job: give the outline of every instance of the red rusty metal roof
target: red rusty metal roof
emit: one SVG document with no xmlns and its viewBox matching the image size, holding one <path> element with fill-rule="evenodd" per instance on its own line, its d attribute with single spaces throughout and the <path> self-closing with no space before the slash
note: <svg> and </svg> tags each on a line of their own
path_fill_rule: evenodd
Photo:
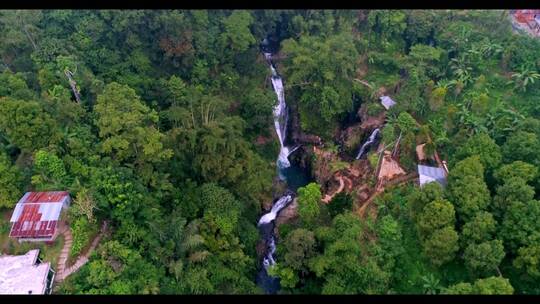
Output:
<svg viewBox="0 0 540 304">
<path fill-rule="evenodd" d="M 22 203 L 48 203 L 63 202 L 68 196 L 69 198 L 69 193 L 66 191 L 52 191 L 50 192 L 28 192 L 23 197 L 24 201 Z M 22 202 L 20 200 L 19 203 L 21 203 Z"/>
<path fill-rule="evenodd" d="M 521 23 L 527 23 L 533 21 L 534 21 L 535 16 L 536 14 L 540 14 L 540 10 L 534 10 L 531 9 L 527 10 L 516 10 L 516 11 L 514 15 L 517 21 Z"/>
<path fill-rule="evenodd" d="M 58 220 L 63 207 L 66 207 L 70 200 L 69 193 L 65 191 L 55 191 L 53 192 L 27 192 L 20 200 L 16 206 L 11 219 L 13 224 L 10 233 L 10 237 L 31 238 L 50 238 L 54 236 Z"/>
</svg>

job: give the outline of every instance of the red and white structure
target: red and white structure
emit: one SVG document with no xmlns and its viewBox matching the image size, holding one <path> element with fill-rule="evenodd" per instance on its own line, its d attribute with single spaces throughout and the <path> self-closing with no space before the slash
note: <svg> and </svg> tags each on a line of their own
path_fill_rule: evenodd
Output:
<svg viewBox="0 0 540 304">
<path fill-rule="evenodd" d="M 17 238 L 20 241 L 53 241 L 57 235 L 57 226 L 62 210 L 67 209 L 71 201 L 70 194 L 66 191 L 55 191 L 51 192 L 27 192 L 19 201 L 16 206 L 11 218 L 12 227 L 9 236 L 13 238 Z"/>
</svg>

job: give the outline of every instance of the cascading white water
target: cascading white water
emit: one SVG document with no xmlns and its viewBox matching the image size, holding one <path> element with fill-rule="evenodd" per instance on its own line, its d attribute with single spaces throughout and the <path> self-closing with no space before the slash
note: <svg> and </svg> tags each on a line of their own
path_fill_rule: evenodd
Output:
<svg viewBox="0 0 540 304">
<path fill-rule="evenodd" d="M 290 163 L 288 159 L 289 156 L 295 149 L 291 151 L 289 147 L 285 146 L 285 142 L 287 131 L 287 127 L 288 115 L 287 106 L 285 102 L 283 83 L 271 61 L 272 57 L 272 53 L 263 53 L 269 63 L 272 73 L 271 81 L 277 97 L 277 103 L 274 107 L 273 111 L 275 128 L 280 142 L 280 150 L 277 162 L 278 168 L 282 169 L 290 167 Z M 284 178 L 280 173 L 280 178 Z"/>
<path fill-rule="evenodd" d="M 272 207 L 270 212 L 261 217 L 259 221 L 258 226 L 272 222 L 276 218 L 279 211 L 285 207 L 288 203 L 292 201 L 292 197 L 289 193 L 289 195 L 282 196 Z"/>
<path fill-rule="evenodd" d="M 276 249 L 275 235 L 274 234 L 275 220 L 281 210 L 287 206 L 293 199 L 295 193 L 287 189 L 287 192 L 274 203 L 270 211 L 262 216 L 258 222 L 258 226 L 266 245 L 265 255 L 262 262 L 263 268 L 259 274 L 259 285 L 268 293 L 275 293 L 279 288 L 279 280 L 268 275 L 268 268 L 276 263 L 274 256 Z M 264 51 L 264 55 L 269 64 L 272 73 L 271 82 L 277 97 L 277 102 L 273 109 L 274 122 L 275 128 L 280 144 L 280 150 L 277 162 L 278 171 L 280 179 L 287 182 L 284 169 L 291 167 L 288 157 L 293 152 L 300 147 L 289 148 L 285 144 L 287 131 L 288 113 L 287 106 L 285 102 L 283 82 L 272 62 L 272 54 Z"/>
<path fill-rule="evenodd" d="M 280 211 L 288 205 L 293 199 L 292 195 L 288 194 L 283 196 L 277 201 L 275 203 L 272 207 L 270 212 L 261 217 L 258 224 L 259 227 L 263 225 L 271 224 L 275 219 Z M 268 245 L 268 250 L 266 256 L 263 260 L 263 265 L 266 269 L 270 266 L 275 264 L 275 261 L 273 257 L 276 249 L 274 236 L 272 235 L 269 240 Z"/>
<path fill-rule="evenodd" d="M 380 131 L 379 128 L 376 128 L 371 134 L 367 141 L 362 145 L 357 155 L 356 159 L 360 159 L 363 155 L 365 152 L 366 148 L 372 144 L 376 139 L 376 138 Z"/>
</svg>

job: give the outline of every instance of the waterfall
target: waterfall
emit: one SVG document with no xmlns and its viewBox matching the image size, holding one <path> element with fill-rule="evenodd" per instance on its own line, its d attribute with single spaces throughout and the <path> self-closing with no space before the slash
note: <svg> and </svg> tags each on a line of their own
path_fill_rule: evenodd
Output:
<svg viewBox="0 0 540 304">
<path fill-rule="evenodd" d="M 261 217 L 259 221 L 258 226 L 272 223 L 275 219 L 280 211 L 285 207 L 293 200 L 292 195 L 288 194 L 290 195 L 285 195 L 278 200 L 273 206 L 270 212 Z M 263 260 L 263 265 L 266 270 L 270 266 L 274 265 L 275 261 L 273 256 L 276 250 L 275 239 L 274 235 L 272 234 L 269 239 L 268 250 L 266 256 Z"/>
<path fill-rule="evenodd" d="M 366 151 L 367 148 L 375 142 L 376 138 L 380 131 L 379 128 L 376 128 L 371 134 L 367 141 L 362 145 L 356 157 L 356 159 L 360 159 Z"/>
<path fill-rule="evenodd" d="M 292 190 L 287 190 L 273 205 L 270 211 L 262 216 L 257 225 L 261 233 L 266 245 L 266 251 L 262 263 L 263 267 L 258 275 L 258 284 L 268 293 L 276 293 L 280 288 L 278 279 L 268 275 L 267 269 L 276 263 L 274 256 L 276 249 L 276 244 L 274 232 L 275 224 L 275 220 L 281 210 L 285 208 L 288 204 L 292 202 L 295 194 Z M 288 159 L 289 155 L 298 149 L 299 147 L 290 148 L 285 145 L 287 131 L 288 115 L 288 110 L 285 102 L 283 82 L 272 62 L 272 54 L 263 50 L 265 57 L 269 64 L 272 75 L 271 77 L 272 85 L 277 97 L 277 102 L 273 109 L 274 123 L 275 128 L 280 144 L 280 149 L 277 161 L 278 171 L 280 179 L 288 182 L 284 172 L 293 168 Z"/>
<path fill-rule="evenodd" d="M 277 103 L 274 107 L 273 112 L 275 129 L 279 139 L 280 145 L 280 151 L 278 157 L 277 164 L 279 169 L 289 168 L 291 165 L 288 159 L 289 156 L 295 149 L 291 151 L 289 147 L 285 146 L 286 135 L 287 133 L 288 111 L 284 95 L 284 91 L 282 79 L 278 74 L 272 62 L 272 53 L 263 53 L 268 62 L 272 73 L 271 82 L 272 80 L 272 85 L 277 97 Z M 279 178 L 284 179 L 281 173 Z"/>
<path fill-rule="evenodd" d="M 267 224 L 273 221 L 274 221 L 277 216 L 277 215 L 288 203 L 292 201 L 292 195 L 288 194 L 281 197 L 272 207 L 270 212 L 261 217 L 259 221 L 258 226 L 265 224 Z"/>
</svg>

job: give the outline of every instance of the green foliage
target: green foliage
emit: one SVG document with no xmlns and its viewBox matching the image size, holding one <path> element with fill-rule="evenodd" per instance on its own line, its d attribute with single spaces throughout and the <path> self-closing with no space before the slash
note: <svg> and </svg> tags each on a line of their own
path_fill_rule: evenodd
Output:
<svg viewBox="0 0 540 304">
<path fill-rule="evenodd" d="M 206 184 L 200 187 L 200 199 L 201 207 L 205 210 L 204 215 L 205 220 L 213 222 L 222 233 L 227 234 L 231 234 L 236 227 L 240 213 L 242 209 L 240 204 L 229 191 L 214 184 Z"/>
<path fill-rule="evenodd" d="M 119 161 L 128 161 L 133 159 L 136 163 L 141 164 L 148 162 L 153 163 L 169 159 L 172 155 L 172 150 L 164 148 L 163 143 L 164 135 L 157 130 L 154 125 L 158 120 L 157 113 L 144 105 L 133 89 L 128 86 L 115 83 L 111 83 L 106 86 L 102 94 L 98 96 L 95 110 L 98 116 L 97 124 L 100 137 L 104 139 L 102 147 L 102 151 L 109 154 Z"/>
<path fill-rule="evenodd" d="M 531 245 L 540 240 L 540 222 L 537 220 L 540 215 L 540 202 L 533 200 L 526 202 L 512 202 L 504 215 L 500 230 L 500 234 L 504 242 L 504 246 L 512 253 L 516 253 L 519 247 Z"/>
<path fill-rule="evenodd" d="M 368 23 L 371 28 L 377 33 L 383 37 L 383 39 L 388 39 L 398 37 L 404 32 L 407 26 L 406 21 L 406 15 L 404 12 L 396 10 L 374 10 L 369 13 L 368 18 Z"/>
<path fill-rule="evenodd" d="M 408 133 L 415 132 L 416 130 L 416 121 L 410 114 L 406 112 L 401 112 L 403 113 L 400 113 L 397 119 L 397 125 L 400 131 L 404 133 Z"/>
<path fill-rule="evenodd" d="M 315 183 L 298 190 L 299 219 L 280 227 L 275 266 L 269 272 L 281 278 L 282 293 L 369 294 L 415 293 L 498 294 L 537 293 L 540 233 L 538 192 L 540 185 L 538 174 L 540 139 L 538 71 L 540 40 L 512 33 L 507 11 L 361 10 L 197 10 L 129 11 L 13 10 L 0 13 L 0 208 L 12 208 L 25 190 L 68 190 L 75 197 L 68 213 L 74 236 L 73 255 L 85 248 L 100 222 L 107 220 L 112 228 L 88 263 L 60 285 L 62 293 L 89 294 L 202 294 L 261 293 L 254 280 L 259 266 L 257 220 L 262 202 L 271 200 L 277 142 L 274 137 L 272 117 L 275 95 L 269 86 L 269 69 L 256 43 L 266 36 L 281 43 L 272 63 L 283 78 L 294 138 L 303 132 L 318 136 L 339 155 L 351 148 L 332 145 L 348 127 L 358 127 L 358 105 L 367 103 L 369 115 L 383 114 L 381 105 L 374 101 L 379 94 L 390 94 L 397 100 L 382 131 L 385 146 L 401 135 L 399 163 L 408 172 L 416 171 L 415 145 L 425 141 L 428 154 L 435 151 L 451 165 L 446 191 L 436 182 L 422 187 L 394 185 L 376 199 L 377 216 L 360 219 L 352 212 L 353 196 L 340 192 L 328 205 L 320 205 L 321 191 Z M 12 255 L 13 242 L 5 242 L 10 226 L 1 223 L 0 247 Z M 319 173 L 328 174 L 347 167 L 345 159 L 335 159 Z M 76 102 L 71 84 L 78 90 L 82 100 Z M 501 277 L 488 277 L 500 271 L 513 282 Z M 300 157 L 304 166 L 310 167 L 309 158 Z M 372 89 L 353 79 L 369 82 Z M 305 142 L 302 153 L 312 148 Z M 373 167 L 377 155 L 369 156 Z M 75 82 L 70 84 L 66 71 Z"/>
<path fill-rule="evenodd" d="M 528 163 L 521 161 L 516 161 L 502 166 L 494 173 L 494 177 L 500 182 L 509 181 L 516 178 L 520 178 L 526 182 L 529 182 L 534 180 L 538 174 L 538 168 Z"/>
<path fill-rule="evenodd" d="M 483 174 L 484 170 L 478 156 L 471 156 L 457 163 L 455 167 L 450 171 L 448 179 L 448 198 L 455 204 L 458 218 L 465 222 L 472 218 L 478 211 L 486 210 L 491 200 L 489 191 L 484 181 Z"/>
<path fill-rule="evenodd" d="M 26 101 L 5 97 L 0 99 L 0 132 L 4 133 L 8 141 L 25 151 L 30 152 L 46 147 L 50 144 L 56 142 L 58 138 L 57 127 L 55 122 L 52 118 L 45 110 L 41 104 L 35 101 Z"/>
<path fill-rule="evenodd" d="M 110 241 L 100 246 L 98 258 L 90 262 L 87 267 L 87 272 L 86 285 L 82 291 L 83 293 L 92 294 L 128 294 L 132 293 L 147 294 L 155 294 L 159 293 L 159 277 L 163 275 L 162 271 L 143 259 L 138 252 L 132 250 L 116 241 Z M 146 275 L 138 275 L 142 273 Z"/>
<path fill-rule="evenodd" d="M 527 273 L 526 274 L 533 278 L 540 278 L 540 246 L 536 244 L 525 247 L 519 248 L 517 258 L 513 261 L 513 265 L 517 268 Z"/>
<path fill-rule="evenodd" d="M 486 241 L 482 243 L 478 244 L 472 244 L 465 248 L 464 255 L 465 265 L 473 271 L 482 273 L 486 272 L 490 272 L 495 270 L 501 262 L 505 255 L 504 248 L 501 240 L 494 240 L 492 241 Z"/>
<path fill-rule="evenodd" d="M 0 91 L 0 97 L 5 97 L 9 96 L 15 99 L 24 100 L 31 100 L 35 97 L 35 93 L 29 88 L 27 83 L 24 78 L 22 73 L 16 73 L 16 74 L 6 71 L 0 74 L 0 84 L 1 82 Z"/>
<path fill-rule="evenodd" d="M 377 116 L 385 110 L 383 106 L 378 102 L 371 102 L 367 104 L 367 115 L 370 116 Z"/>
<path fill-rule="evenodd" d="M 322 294 L 330 294 L 381 293 L 387 290 L 392 270 L 395 265 L 396 258 L 400 252 L 401 235 L 396 222 L 391 219 L 385 217 L 380 224 L 376 225 L 371 233 L 376 233 L 381 239 L 381 244 L 367 242 L 364 247 L 360 243 L 360 239 L 364 239 L 365 234 L 370 232 L 366 231 L 359 219 L 352 213 L 338 214 L 334 219 L 331 227 L 324 235 L 324 254 L 315 257 L 311 260 L 310 267 L 317 277 L 323 279 Z"/>
<path fill-rule="evenodd" d="M 407 197 L 407 202 L 411 218 L 416 219 L 422 212 L 425 206 L 432 201 L 439 200 L 443 198 L 443 190 L 442 186 L 438 183 L 427 183 L 424 187 L 416 189 Z"/>
<path fill-rule="evenodd" d="M 469 283 L 459 283 L 446 288 L 443 292 L 444 294 L 455 295 L 464 295 L 473 294 L 473 287 L 474 286 Z"/>
<path fill-rule="evenodd" d="M 293 88 L 299 93 L 299 109 L 301 116 L 308 115 L 314 119 L 313 121 L 303 120 L 304 125 L 302 127 L 309 131 L 317 129 L 317 124 L 331 122 L 339 115 L 350 109 L 352 98 L 352 77 L 355 70 L 355 64 L 358 54 L 355 48 L 351 34 L 346 32 L 341 32 L 324 39 L 318 36 L 304 35 L 298 40 L 289 39 L 283 42 L 282 52 L 288 56 L 284 64 L 284 73 L 289 87 Z"/>
<path fill-rule="evenodd" d="M 308 230 L 300 228 L 292 231 L 289 233 L 284 241 L 284 246 L 286 253 L 284 256 L 284 265 L 291 268 L 296 271 L 301 270 L 306 270 L 308 260 L 315 255 L 315 240 L 314 233 Z"/>
<path fill-rule="evenodd" d="M 255 43 L 255 38 L 252 34 L 249 28 L 254 20 L 250 12 L 242 10 L 234 10 L 233 13 L 222 21 L 225 29 L 221 37 L 220 37 L 224 44 L 224 49 L 229 49 L 234 52 L 242 52 L 248 49 L 251 45 Z"/>
<path fill-rule="evenodd" d="M 473 290 L 475 294 L 488 295 L 496 295 L 494 294 L 503 295 L 510 295 L 514 293 L 514 289 L 511 285 L 508 279 L 501 277 L 488 277 L 490 278 L 480 279 L 475 282 Z"/>
<path fill-rule="evenodd" d="M 32 177 L 32 183 L 37 189 L 48 190 L 49 187 L 52 191 L 56 188 L 60 188 L 64 185 L 70 184 L 63 161 L 54 154 L 40 149 L 35 155 L 34 160 L 34 171 L 39 174 Z"/>
<path fill-rule="evenodd" d="M 80 217 L 74 221 L 71 228 L 73 237 L 73 242 L 70 253 L 69 253 L 71 257 L 76 257 L 80 254 L 83 247 L 87 245 L 90 240 L 90 234 L 92 231 L 92 227 L 86 217 Z"/>
<path fill-rule="evenodd" d="M 425 254 L 435 266 L 439 266 L 445 263 L 450 261 L 454 258 L 457 251 L 459 249 L 458 244 L 458 235 L 454 228 L 450 226 L 446 226 L 446 227 L 436 230 L 427 238 L 424 244 L 424 250 Z"/>
<path fill-rule="evenodd" d="M 477 213 L 472 219 L 463 225 L 461 237 L 463 242 L 470 243 L 470 242 L 479 243 L 483 241 L 488 240 L 493 236 L 496 231 L 496 222 L 492 214 L 488 212 L 483 211 Z"/>
<path fill-rule="evenodd" d="M 525 203 L 533 199 L 535 193 L 534 188 L 526 184 L 526 183 L 520 176 L 515 178 L 506 180 L 506 182 L 500 186 L 496 187 L 496 194 L 493 200 L 493 208 L 496 214 L 500 215 L 504 214 L 510 205 L 515 202 L 520 202 Z"/>
<path fill-rule="evenodd" d="M 316 183 L 311 183 L 303 187 L 302 187 L 297 190 L 298 194 L 298 213 L 300 217 L 307 227 L 314 225 L 320 213 L 320 208 L 319 206 L 322 194 L 321 195 L 320 186 Z"/>
<path fill-rule="evenodd" d="M 10 208 L 14 206 L 20 198 L 22 194 L 23 184 L 23 177 L 20 170 L 15 166 L 11 162 L 11 161 L 7 155 L 0 150 L 0 208 Z"/>
<path fill-rule="evenodd" d="M 352 196 L 344 192 L 340 192 L 334 196 L 328 205 L 328 210 L 331 216 L 333 217 L 346 211 L 350 211 L 352 207 L 353 201 Z"/>
<path fill-rule="evenodd" d="M 449 202 L 445 200 L 439 199 L 427 204 L 423 209 L 422 212 L 419 216 L 417 223 L 418 232 L 421 237 L 424 241 L 432 232 L 438 229 L 448 226 L 453 226 L 455 222 L 455 213 L 453 205 Z"/>
<path fill-rule="evenodd" d="M 540 147 L 540 143 L 538 137 L 533 133 L 522 131 L 517 131 L 509 136 L 506 141 L 502 147 L 503 158 L 507 163 L 520 160 L 523 161 L 538 165 L 539 158 L 537 152 Z"/>
<path fill-rule="evenodd" d="M 271 276 L 279 277 L 280 279 L 280 286 L 281 286 L 285 288 L 294 288 L 297 284 L 299 280 L 294 271 L 290 268 L 285 267 L 281 267 L 277 264 L 269 268 L 268 273 Z"/>
<path fill-rule="evenodd" d="M 444 293 L 454 295 L 465 295 L 469 294 L 480 295 L 510 295 L 514 293 L 514 288 L 510 284 L 509 280 L 505 278 L 501 277 L 490 277 L 483 279 L 479 279 L 474 282 L 474 284 L 466 283 L 459 283 L 451 286 L 445 289 Z"/>
<path fill-rule="evenodd" d="M 501 162 L 502 158 L 499 146 L 495 142 L 494 140 L 490 138 L 488 134 L 483 133 L 479 133 L 474 135 L 467 140 L 463 146 L 461 146 L 454 156 L 458 160 L 462 160 L 468 157 L 473 156 L 478 156 L 483 166 L 488 170 L 498 167 Z"/>
</svg>

